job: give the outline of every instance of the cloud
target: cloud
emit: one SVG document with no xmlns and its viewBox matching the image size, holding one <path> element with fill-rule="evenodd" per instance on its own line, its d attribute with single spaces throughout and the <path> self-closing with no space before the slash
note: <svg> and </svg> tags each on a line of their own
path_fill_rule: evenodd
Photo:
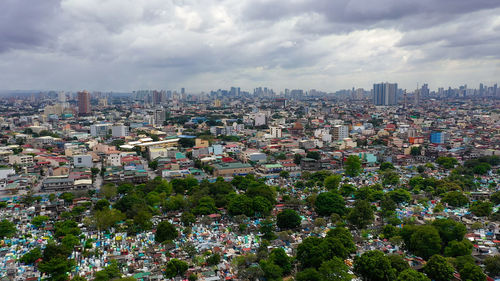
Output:
<svg viewBox="0 0 500 281">
<path fill-rule="evenodd" d="M 52 30 L 55 29 L 51 17 L 55 15 L 58 9 L 58 1 L 52 0 L 37 1 L 37 0 L 26 1 L 10 0 L 0 1 L 0 9 L 3 13 L 0 17 L 0 52 L 4 52 L 10 50 L 20 48 L 33 48 L 45 43 L 50 40 Z"/>
<path fill-rule="evenodd" d="M 360 0 L 131 0 L 3 0 L 0 7 L 4 13 L 0 19 L 0 72 L 7 74 L 0 77 L 0 83 L 4 88 L 31 89 L 35 88 L 76 90 L 84 88 L 100 90 L 132 90 L 142 88 L 186 88 L 199 91 L 236 85 L 249 89 L 262 85 L 276 87 L 278 91 L 284 88 L 317 88 L 327 90 L 357 86 L 369 87 L 375 81 L 395 81 L 413 87 L 417 82 L 434 81 L 435 87 L 466 83 L 493 82 L 499 76 L 500 22 L 500 2 L 495 0 L 420 0 L 384 0 L 378 1 Z M 464 75 L 464 66 L 474 70 L 474 75 Z"/>
</svg>

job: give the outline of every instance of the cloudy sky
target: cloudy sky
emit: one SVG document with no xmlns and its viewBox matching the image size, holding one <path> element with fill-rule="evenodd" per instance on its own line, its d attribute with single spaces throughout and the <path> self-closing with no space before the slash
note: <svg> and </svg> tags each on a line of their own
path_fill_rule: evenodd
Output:
<svg viewBox="0 0 500 281">
<path fill-rule="evenodd" d="M 490 85 L 500 80 L 500 0 L 237 0 L 0 0 L 0 89 L 112 90 L 125 91 L 140 89 L 177 89 L 184 87 L 191 92 L 239 86 L 247 90 L 260 86 L 267 86 L 279 91 L 286 87 L 332 91 L 343 88 L 360 87 L 370 88 L 373 82 L 385 81 L 398 82 L 400 87 L 412 89 L 419 83 L 428 82 L 431 89 L 466 84 L 474 88 L 481 82 Z"/>
</svg>

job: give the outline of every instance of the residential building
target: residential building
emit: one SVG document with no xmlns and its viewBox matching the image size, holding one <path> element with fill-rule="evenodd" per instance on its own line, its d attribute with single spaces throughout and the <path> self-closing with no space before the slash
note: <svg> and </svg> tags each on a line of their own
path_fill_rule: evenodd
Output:
<svg viewBox="0 0 500 281">
<path fill-rule="evenodd" d="M 126 126 L 122 125 L 118 125 L 116 126 L 112 126 L 112 137 L 117 138 L 121 138 L 129 136 L 129 128 Z"/>
<path fill-rule="evenodd" d="M 82 92 L 78 92 L 78 114 L 81 115 L 88 115 L 91 113 L 90 94 L 89 92 L 85 91 L 80 91 Z"/>
<path fill-rule="evenodd" d="M 375 84 L 373 86 L 373 101 L 374 105 L 381 106 L 397 105 L 397 83 L 389 83 L 385 82 L 387 83 L 383 83 Z"/>
<path fill-rule="evenodd" d="M 333 140 L 342 140 L 349 137 L 349 127 L 344 125 L 337 125 L 332 127 L 332 136 Z"/>
</svg>

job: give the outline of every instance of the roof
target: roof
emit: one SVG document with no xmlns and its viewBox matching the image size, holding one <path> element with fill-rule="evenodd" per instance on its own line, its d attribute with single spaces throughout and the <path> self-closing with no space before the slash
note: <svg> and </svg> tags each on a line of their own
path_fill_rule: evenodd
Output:
<svg viewBox="0 0 500 281">
<path fill-rule="evenodd" d="M 238 162 L 228 162 L 230 163 L 226 163 L 216 164 L 214 165 L 215 169 L 221 170 L 230 169 L 236 169 L 247 168 L 251 168 L 252 166 L 250 164 Z"/>
</svg>

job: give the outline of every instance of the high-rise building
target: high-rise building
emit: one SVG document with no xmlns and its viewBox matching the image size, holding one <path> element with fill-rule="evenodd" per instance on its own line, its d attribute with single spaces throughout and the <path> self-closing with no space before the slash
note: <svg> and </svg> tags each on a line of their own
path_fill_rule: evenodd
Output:
<svg viewBox="0 0 500 281">
<path fill-rule="evenodd" d="M 79 115 L 88 115 L 91 113 L 90 94 L 89 92 L 85 91 L 80 91 L 82 92 L 78 92 L 78 111 Z"/>
<path fill-rule="evenodd" d="M 444 144 L 446 140 L 446 134 L 443 132 L 439 131 L 435 131 L 430 134 L 430 142 L 434 144 Z"/>
<path fill-rule="evenodd" d="M 349 137 L 349 127 L 344 125 L 337 125 L 332 127 L 332 135 L 334 140 L 344 140 L 344 139 Z"/>
<path fill-rule="evenodd" d="M 373 86 L 373 101 L 374 105 L 381 106 L 396 105 L 397 103 L 397 83 L 389 83 L 385 82 L 387 83 L 383 83 L 375 84 Z"/>
<path fill-rule="evenodd" d="M 270 134 L 272 138 L 281 138 L 282 136 L 282 129 L 279 127 L 270 127 Z"/>
<path fill-rule="evenodd" d="M 154 90 L 156 91 L 153 91 L 153 104 L 157 105 L 162 103 L 162 92 L 158 91 Z"/>
<path fill-rule="evenodd" d="M 59 92 L 58 95 L 58 100 L 61 104 L 62 103 L 66 102 L 66 96 L 65 92 Z"/>
<path fill-rule="evenodd" d="M 164 122 L 165 120 L 166 122 L 166 116 L 167 112 L 163 109 L 156 109 L 154 112 L 154 124 L 157 126 L 162 126 Z"/>
</svg>

